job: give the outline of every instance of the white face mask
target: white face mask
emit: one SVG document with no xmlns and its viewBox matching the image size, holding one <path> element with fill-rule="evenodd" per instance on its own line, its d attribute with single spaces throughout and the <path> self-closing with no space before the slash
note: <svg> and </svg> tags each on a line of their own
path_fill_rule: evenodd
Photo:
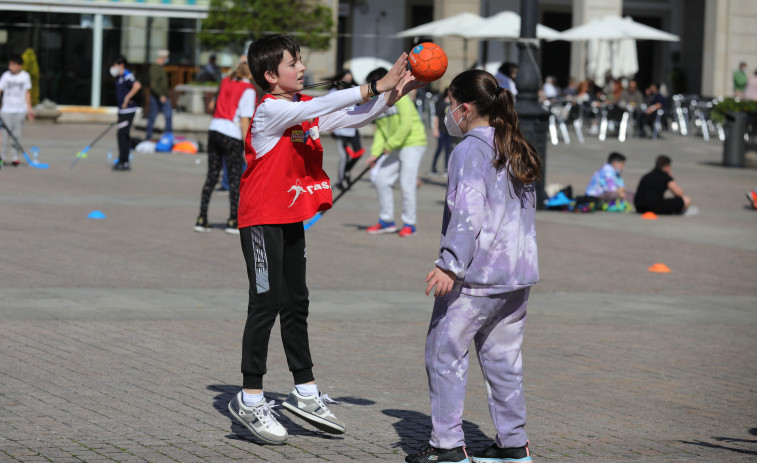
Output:
<svg viewBox="0 0 757 463">
<path fill-rule="evenodd" d="M 120 72 L 119 73 L 119 68 L 115 66 L 111 67 L 110 67 L 109 71 L 111 75 L 111 76 L 115 78 L 119 76 Z"/>
<path fill-rule="evenodd" d="M 464 136 L 459 124 L 460 123 L 455 121 L 452 114 L 463 105 L 461 104 L 453 110 L 448 111 L 444 118 L 444 123 L 447 129 L 450 136 L 460 137 Z M 460 120 L 462 120 L 465 116 Z"/>
</svg>

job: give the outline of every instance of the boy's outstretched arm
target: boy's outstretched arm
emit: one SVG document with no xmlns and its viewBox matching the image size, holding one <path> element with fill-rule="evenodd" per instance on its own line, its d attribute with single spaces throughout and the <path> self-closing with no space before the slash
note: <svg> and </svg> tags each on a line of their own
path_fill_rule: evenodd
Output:
<svg viewBox="0 0 757 463">
<path fill-rule="evenodd" d="M 413 90 L 427 85 L 427 83 L 416 79 L 410 72 L 406 70 L 402 80 L 398 83 L 399 84 L 386 95 L 387 106 L 392 106 L 401 98 Z"/>
<path fill-rule="evenodd" d="M 407 64 L 407 53 L 403 52 L 385 76 L 376 82 L 376 88 L 379 94 L 393 90 L 403 79 L 405 77 Z M 370 83 L 361 86 L 361 95 L 368 99 L 368 93 L 370 89 Z"/>
</svg>

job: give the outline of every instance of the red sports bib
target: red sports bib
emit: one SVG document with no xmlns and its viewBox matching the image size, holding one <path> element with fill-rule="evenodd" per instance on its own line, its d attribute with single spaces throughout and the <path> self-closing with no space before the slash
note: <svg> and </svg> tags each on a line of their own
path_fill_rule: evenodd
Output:
<svg viewBox="0 0 757 463">
<path fill-rule="evenodd" d="M 332 205 L 332 196 L 330 180 L 322 167 L 323 152 L 318 131 L 318 119 L 315 118 L 287 128 L 279 141 L 271 151 L 258 158 L 251 144 L 252 132 L 248 131 L 245 142 L 245 154 L 248 166 L 241 179 L 238 224 L 240 228 L 255 225 L 296 223 L 310 218 L 317 212 L 329 209 Z M 305 95 L 299 95 L 301 102 L 313 98 Z M 273 97 L 268 94 L 260 102 Z"/>
</svg>

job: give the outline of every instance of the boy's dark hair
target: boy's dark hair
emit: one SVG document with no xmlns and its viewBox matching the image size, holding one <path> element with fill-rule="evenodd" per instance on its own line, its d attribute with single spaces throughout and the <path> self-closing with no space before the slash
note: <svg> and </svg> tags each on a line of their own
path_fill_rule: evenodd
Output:
<svg viewBox="0 0 757 463">
<path fill-rule="evenodd" d="M 379 80 L 381 79 L 388 74 L 388 70 L 386 68 L 380 67 L 379 67 L 370 72 L 366 77 L 366 82 L 370 82 L 374 80 Z"/>
<path fill-rule="evenodd" d="M 670 157 L 661 154 L 657 157 L 655 162 L 655 166 L 657 169 L 661 169 L 672 164 L 672 161 Z"/>
<path fill-rule="evenodd" d="M 10 55 L 9 62 L 12 62 L 17 64 L 22 65 L 24 64 L 23 60 L 22 55 L 15 53 Z"/>
<path fill-rule="evenodd" d="M 617 152 L 613 152 L 609 155 L 607 163 L 612 163 L 617 161 L 624 162 L 626 161 L 626 157 L 622 154 Z"/>
<path fill-rule="evenodd" d="M 278 67 L 282 60 L 284 50 L 289 51 L 293 57 L 299 56 L 300 52 L 299 44 L 295 38 L 291 36 L 282 34 L 276 34 L 262 37 L 251 44 L 248 50 L 248 62 L 254 81 L 265 91 L 271 90 L 270 85 L 265 78 L 265 72 L 271 72 L 275 75 L 278 75 Z"/>
<path fill-rule="evenodd" d="M 119 65 L 123 64 L 126 68 L 127 64 L 127 61 L 124 55 L 118 55 L 113 59 L 112 64 Z"/>
</svg>

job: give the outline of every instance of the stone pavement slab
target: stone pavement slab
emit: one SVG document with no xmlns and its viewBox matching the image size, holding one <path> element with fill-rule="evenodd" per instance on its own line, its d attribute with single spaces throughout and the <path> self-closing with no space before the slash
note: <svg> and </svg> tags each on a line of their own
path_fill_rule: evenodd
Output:
<svg viewBox="0 0 757 463">
<path fill-rule="evenodd" d="M 248 285 L 238 239 L 217 230 L 209 234 L 192 233 L 206 166 L 203 155 L 136 155 L 132 173 L 113 173 L 107 167 L 107 139 L 73 169 L 69 167 L 75 153 L 95 137 L 105 126 L 37 123 L 25 127 L 24 143 L 41 147 L 40 160 L 52 164 L 46 171 L 24 167 L 0 170 L 0 369 L 0 461 L 170 461 L 363 462 L 396 461 L 426 442 L 431 428 L 422 348 L 433 301 L 423 295 L 424 280 L 437 252 L 444 179 L 424 174 L 419 194 L 419 237 L 406 240 L 393 236 L 368 237 L 361 229 L 375 222 L 377 207 L 370 184 L 362 181 L 308 232 L 311 340 L 319 387 L 342 403 L 333 408 L 349 428 L 343 437 L 323 434 L 281 410 L 279 415 L 292 436 L 285 446 L 260 445 L 230 419 L 225 406 L 240 387 L 239 360 Z M 757 184 L 757 170 L 718 168 L 720 144 L 671 136 L 664 140 L 598 141 L 548 148 L 548 181 L 581 188 L 612 149 L 629 156 L 625 177 L 633 186 L 661 151 L 673 157 L 674 176 L 702 210 L 698 216 L 644 221 L 634 214 L 574 214 L 541 212 L 536 216 L 542 279 L 532 292 L 524 351 L 529 434 L 535 461 L 661 461 L 666 462 L 753 461 L 757 455 L 756 339 L 757 317 L 757 214 L 744 208 L 743 192 Z M 472 361 L 464 423 L 469 448 L 485 446 L 493 436 L 482 375 Z M 276 327 L 272 337 L 265 392 L 280 402 L 292 388 Z M 220 225 L 226 218 L 229 197 L 215 193 L 211 203 L 211 221 Z M 666 276 L 645 271 L 654 262 L 664 262 L 674 271 Z M 336 161 L 331 141 L 327 137 L 326 171 L 334 173 Z M 95 209 L 107 214 L 105 220 L 85 219 Z"/>
</svg>

